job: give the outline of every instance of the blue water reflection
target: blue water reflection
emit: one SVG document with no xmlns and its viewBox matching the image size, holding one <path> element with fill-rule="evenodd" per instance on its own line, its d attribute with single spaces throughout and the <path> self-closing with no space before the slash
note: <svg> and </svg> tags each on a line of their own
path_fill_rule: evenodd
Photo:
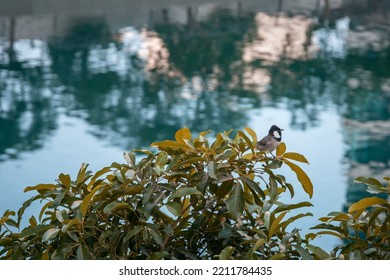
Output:
<svg viewBox="0 0 390 280">
<path fill-rule="evenodd" d="M 272 123 L 284 128 L 284 138 L 289 150 L 302 152 L 312 163 L 305 169 L 313 180 L 315 191 L 313 201 L 315 218 L 306 220 L 300 224 L 304 230 L 315 223 L 315 219 L 333 210 L 341 210 L 366 194 L 352 182 L 355 177 L 363 175 L 382 177 L 389 174 L 390 158 L 390 30 L 386 5 L 357 14 L 350 1 L 340 1 L 343 5 L 334 8 L 323 6 L 323 1 L 306 1 L 298 8 L 283 0 L 276 4 L 232 1 L 227 4 L 200 3 L 196 4 L 155 3 L 151 1 L 141 7 L 134 3 L 109 9 L 97 0 L 96 11 L 85 10 L 81 14 L 77 7 L 58 13 L 48 9 L 37 15 L 32 12 L 0 14 L 0 212 L 18 208 L 29 195 L 22 192 L 26 186 L 54 180 L 60 172 L 75 174 L 82 162 L 89 162 L 94 171 L 114 161 L 122 161 L 122 151 L 148 146 L 151 142 L 173 138 L 175 131 L 185 125 L 195 132 L 211 129 L 216 132 L 249 126 L 260 135 L 265 134 Z M 332 248 L 332 239 L 321 239 L 320 244 L 326 248 Z M 298 191 L 294 200 L 307 200 L 304 193 Z M 137 14 L 130 6 L 137 6 Z"/>
</svg>

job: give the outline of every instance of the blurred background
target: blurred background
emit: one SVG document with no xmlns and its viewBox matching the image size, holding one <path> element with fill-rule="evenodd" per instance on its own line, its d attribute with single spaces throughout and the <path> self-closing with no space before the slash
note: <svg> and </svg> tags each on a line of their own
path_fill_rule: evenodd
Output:
<svg viewBox="0 0 390 280">
<path fill-rule="evenodd" d="M 175 130 L 187 126 L 195 133 L 210 129 L 216 133 L 233 128 L 237 130 L 247 126 L 255 130 L 261 138 L 273 123 L 285 129 L 283 136 L 288 150 L 305 154 L 311 164 L 304 167 L 314 184 L 313 219 L 306 218 L 300 225 L 303 231 L 317 223 L 317 219 L 333 211 L 346 210 L 349 204 L 365 196 L 364 187 L 353 183 L 356 176 L 373 176 L 380 179 L 390 173 L 390 1 L 386 0 L 213 0 L 142 0 L 67 0 L 0 0 L 0 212 L 10 209 L 17 210 L 31 194 L 22 192 L 26 186 L 53 182 L 61 171 L 75 176 L 82 162 L 88 163 L 94 171 L 114 161 L 123 162 L 122 153 L 135 148 L 149 148 L 152 142 L 174 138 Z M 307 196 L 299 187 L 293 174 L 286 173 L 297 188 L 295 200 L 308 200 Z M 326 249 L 334 247 L 332 238 L 321 238 L 317 242 Z"/>
</svg>

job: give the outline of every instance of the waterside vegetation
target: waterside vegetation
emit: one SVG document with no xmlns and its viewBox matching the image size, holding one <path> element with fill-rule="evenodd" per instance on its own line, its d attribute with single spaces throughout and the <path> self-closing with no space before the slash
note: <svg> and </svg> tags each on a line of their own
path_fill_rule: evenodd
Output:
<svg viewBox="0 0 390 280">
<path fill-rule="evenodd" d="M 293 198 L 296 191 L 303 191 L 311 198 L 314 192 L 313 183 L 300 165 L 309 163 L 304 155 L 288 151 L 284 143 L 280 144 L 274 155 L 256 150 L 257 134 L 251 129 L 219 133 L 214 137 L 209 136 L 210 131 L 202 132 L 195 137 L 187 127 L 176 131 L 175 139 L 152 143 L 152 150 L 134 150 L 124 153 L 125 163 L 114 163 L 94 173 L 88 169 L 88 165 L 83 163 L 75 179 L 64 173 L 59 175 L 56 183 L 41 184 L 25 188 L 25 192 L 33 192 L 33 197 L 25 202 L 18 211 L 7 210 L 0 219 L 0 259 L 390 259 L 390 178 L 386 177 L 387 186 L 376 179 L 360 177 L 355 180 L 368 186 L 366 190 L 374 195 L 352 204 L 346 212 L 333 212 L 320 219 L 320 223 L 304 235 L 294 225 L 295 221 L 312 215 L 307 209 L 314 207 L 310 201 L 286 203 L 286 197 Z M 333 235 L 340 239 L 340 244 L 329 253 L 312 244 L 312 240 L 322 235 Z M 26 226 L 21 225 L 25 211 L 34 203 L 40 203 L 40 213 L 30 217 Z M 282 170 L 294 172 L 301 187 L 294 186 L 281 174 Z"/>
</svg>

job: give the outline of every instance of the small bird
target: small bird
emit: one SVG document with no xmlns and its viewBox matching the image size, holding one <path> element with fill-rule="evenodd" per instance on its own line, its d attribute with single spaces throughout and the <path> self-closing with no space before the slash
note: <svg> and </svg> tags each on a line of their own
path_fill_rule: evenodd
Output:
<svg viewBox="0 0 390 280">
<path fill-rule="evenodd" d="M 282 138 L 282 133 L 280 132 L 284 129 L 280 129 L 277 125 L 272 125 L 269 131 L 267 136 L 264 137 L 264 138 L 257 142 L 256 148 L 260 151 L 270 152 L 270 153 L 278 147 L 280 143 Z"/>
</svg>

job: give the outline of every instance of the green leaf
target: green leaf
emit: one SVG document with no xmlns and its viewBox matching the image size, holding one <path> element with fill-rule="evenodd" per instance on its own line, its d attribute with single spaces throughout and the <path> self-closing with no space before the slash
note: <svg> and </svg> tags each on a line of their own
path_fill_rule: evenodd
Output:
<svg viewBox="0 0 390 280">
<path fill-rule="evenodd" d="M 111 214 L 117 211 L 125 209 L 132 210 L 132 206 L 128 203 L 124 202 L 122 202 L 115 201 L 108 204 L 104 207 L 103 212 L 106 214 L 110 213 Z"/>
<path fill-rule="evenodd" d="M 136 176 L 136 172 L 133 170 L 127 170 L 125 173 L 125 178 L 127 179 L 134 180 L 135 176 Z"/>
<path fill-rule="evenodd" d="M 309 216 L 313 216 L 313 214 L 309 212 L 307 213 L 301 213 L 291 217 L 281 223 L 280 224 L 280 228 L 282 229 L 287 227 L 288 225 L 301 218 Z"/>
<path fill-rule="evenodd" d="M 348 211 L 350 213 L 359 210 L 364 209 L 371 206 L 376 205 L 384 204 L 388 203 L 387 200 L 381 198 L 375 197 L 367 197 L 369 198 L 364 198 L 357 202 L 352 204 L 349 208 Z"/>
<path fill-rule="evenodd" d="M 286 258 L 286 255 L 283 253 L 278 253 L 274 255 L 273 255 L 268 259 L 270 260 L 282 260 Z"/>
<path fill-rule="evenodd" d="M 265 211 L 264 214 L 264 224 L 267 230 L 271 229 L 270 228 L 271 222 L 273 221 L 271 221 L 274 215 L 269 211 Z"/>
<path fill-rule="evenodd" d="M 183 187 L 175 191 L 171 197 L 171 199 L 173 199 L 179 197 L 191 195 L 202 195 L 202 193 L 195 188 L 187 187 Z"/>
<path fill-rule="evenodd" d="M 74 225 L 76 225 L 80 224 L 80 220 L 76 218 L 75 219 L 71 219 L 68 223 L 61 228 L 61 231 L 64 233 L 70 228 Z"/>
<path fill-rule="evenodd" d="M 263 199 L 265 199 L 265 195 L 264 191 L 260 188 L 259 184 L 257 183 L 245 176 L 241 176 L 239 177 L 242 181 L 242 182 L 246 184 L 249 188 L 253 190 L 256 195 L 260 195 Z"/>
<path fill-rule="evenodd" d="M 199 180 L 196 184 L 196 188 L 203 194 L 205 194 L 210 183 L 211 179 L 208 174 L 209 173 L 203 173 Z"/>
<path fill-rule="evenodd" d="M 221 252 L 219 256 L 219 260 L 229 260 L 235 249 L 233 248 L 235 247 L 229 246 L 225 248 L 221 251 Z"/>
<path fill-rule="evenodd" d="M 313 194 L 313 187 L 312 183 L 310 179 L 304 171 L 297 165 L 285 159 L 284 158 L 284 163 L 290 167 L 292 171 L 294 171 L 296 174 L 298 179 L 302 185 L 302 186 L 304 190 L 309 196 L 311 198 Z"/>
<path fill-rule="evenodd" d="M 77 231 L 65 231 L 68 236 L 73 240 L 78 243 L 80 242 L 79 235 L 78 237 Z"/>
<path fill-rule="evenodd" d="M 77 259 L 80 260 L 87 260 L 91 259 L 89 252 L 88 247 L 82 244 L 81 243 L 78 247 L 77 252 Z"/>
<path fill-rule="evenodd" d="M 309 164 L 308 160 L 301 154 L 292 152 L 286 152 L 288 153 L 284 153 L 282 157 L 285 159 L 290 159 L 295 161 L 304 162 L 302 163 L 307 163 Z"/>
<path fill-rule="evenodd" d="M 53 201 L 50 201 L 46 203 L 41 209 L 39 216 L 39 221 L 42 221 L 42 217 L 48 207 L 50 207 L 53 203 Z"/>
<path fill-rule="evenodd" d="M 342 212 L 337 212 L 335 211 L 330 213 L 329 212 L 328 216 L 333 216 L 329 221 L 328 223 L 332 221 L 349 221 L 351 219 L 350 215 L 347 214 Z"/>
<path fill-rule="evenodd" d="M 330 259 L 331 257 L 329 254 L 319 247 L 312 245 L 309 244 L 305 246 L 316 256 L 321 260 L 323 260 Z"/>
<path fill-rule="evenodd" d="M 301 203 L 293 204 L 284 204 L 277 207 L 274 211 L 276 213 L 278 213 L 284 211 L 288 211 L 299 208 L 306 207 L 312 207 L 313 205 L 309 202 L 299 202 Z"/>
<path fill-rule="evenodd" d="M 232 179 L 233 180 L 228 180 L 223 182 L 218 188 L 216 192 L 216 195 L 221 199 L 225 198 L 225 197 L 232 189 L 234 184 L 234 180 Z"/>
<path fill-rule="evenodd" d="M 191 164 L 197 162 L 202 162 L 207 161 L 202 157 L 192 157 L 190 158 L 189 158 L 185 160 L 177 162 L 172 168 L 173 169 L 175 169 L 179 167 L 183 167 L 188 164 Z"/>
<path fill-rule="evenodd" d="M 238 184 L 236 184 L 233 188 L 233 189 L 229 195 L 226 202 L 227 209 L 231 217 L 236 220 L 241 216 L 244 210 L 245 204 L 245 200 L 242 187 Z"/>
<path fill-rule="evenodd" d="M 281 142 L 278 146 L 276 150 L 276 156 L 282 156 L 285 152 L 286 150 L 286 146 L 284 142 Z"/>
<path fill-rule="evenodd" d="M 218 172 L 217 174 L 218 171 L 215 165 L 216 165 L 216 163 L 212 161 L 210 161 L 208 165 L 208 173 L 211 178 L 218 180 L 218 175 L 217 177 Z"/>
<path fill-rule="evenodd" d="M 80 206 L 83 201 L 81 200 L 78 200 L 74 201 L 71 205 L 71 209 L 74 210 L 75 210 L 80 207 Z"/>
<path fill-rule="evenodd" d="M 135 226 L 132 230 L 128 232 L 124 238 L 124 242 L 126 242 L 132 237 L 136 235 L 141 232 L 144 228 L 143 226 Z"/>
<path fill-rule="evenodd" d="M 316 232 L 317 235 L 331 235 L 336 237 L 340 239 L 341 240 L 343 240 L 345 237 L 341 234 L 337 232 L 329 230 L 326 230 L 322 231 Z"/>
<path fill-rule="evenodd" d="M 67 214 L 65 210 L 56 210 L 55 213 L 57 220 L 62 223 L 66 220 L 68 219 Z"/>
<path fill-rule="evenodd" d="M 161 252 L 153 252 L 148 259 L 149 260 L 161 260 L 166 257 L 170 255 L 169 254 L 167 251 L 163 251 Z"/>
<path fill-rule="evenodd" d="M 51 228 L 53 228 L 53 225 L 42 225 L 42 224 L 34 227 L 30 227 L 26 228 L 20 233 L 19 237 L 20 239 L 23 238 L 30 237 L 28 236 L 35 235 L 40 234 L 40 233 L 45 231 Z"/>
<path fill-rule="evenodd" d="M 114 174 L 119 181 L 120 182 L 122 183 L 126 181 L 126 177 L 125 176 L 121 170 L 118 170 L 114 171 Z"/>
<path fill-rule="evenodd" d="M 165 205 L 170 213 L 171 213 L 175 216 L 180 216 L 181 214 L 182 208 L 180 203 L 173 201 L 168 202 L 166 205 Z"/>
<path fill-rule="evenodd" d="M 294 189 L 294 188 L 290 183 L 286 183 L 285 185 L 288 190 L 289 190 L 291 197 L 292 198 L 293 198 L 295 194 Z"/>
<path fill-rule="evenodd" d="M 42 241 L 45 242 L 46 242 L 51 239 L 55 238 L 58 234 L 60 230 L 59 228 L 51 228 L 47 230 L 42 236 Z"/>
<path fill-rule="evenodd" d="M 376 179 L 371 177 L 369 178 L 368 178 L 361 176 L 362 177 L 357 177 L 355 180 L 355 182 L 360 183 L 367 184 L 365 185 L 373 186 L 381 188 L 383 188 L 383 186 L 381 182 Z"/>
<path fill-rule="evenodd" d="M 8 225 L 19 229 L 20 224 L 16 222 L 12 219 L 8 218 L 10 219 L 8 219 L 4 222 Z"/>
<path fill-rule="evenodd" d="M 165 151 L 161 151 L 158 155 L 156 160 L 156 164 L 155 169 L 157 174 L 160 175 L 164 172 L 164 168 L 167 161 L 168 155 Z"/>
<path fill-rule="evenodd" d="M 149 228 L 149 230 L 155 242 L 159 245 L 161 245 L 163 242 L 162 238 L 158 232 L 152 228 Z"/>
<path fill-rule="evenodd" d="M 309 252 L 305 249 L 298 245 L 293 245 L 294 247 L 302 258 L 304 260 L 314 260 L 314 259 Z"/>
<path fill-rule="evenodd" d="M 31 204 L 33 202 L 38 198 L 40 197 L 39 195 L 34 197 L 33 197 L 25 201 L 20 209 L 18 210 L 17 215 L 18 213 L 17 223 L 16 227 L 19 227 L 24 213 L 25 211 Z M 12 220 L 10 220 L 6 223 L 8 223 Z"/>
</svg>

